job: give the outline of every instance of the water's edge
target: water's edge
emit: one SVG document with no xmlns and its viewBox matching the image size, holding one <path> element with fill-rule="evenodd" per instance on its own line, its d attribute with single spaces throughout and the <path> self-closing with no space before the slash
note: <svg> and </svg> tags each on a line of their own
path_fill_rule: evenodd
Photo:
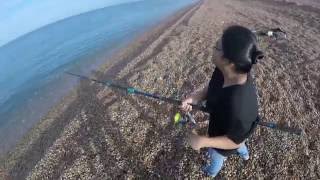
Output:
<svg viewBox="0 0 320 180">
<path fill-rule="evenodd" d="M 113 53 L 110 57 L 105 59 L 105 62 L 96 69 L 96 72 L 104 72 L 108 75 L 114 76 L 127 64 L 135 57 L 139 55 L 139 54 L 162 34 L 166 31 L 166 29 L 174 24 L 178 20 L 191 10 L 195 6 L 199 5 L 202 1 L 196 3 L 188 6 L 176 12 L 172 15 L 157 25 L 148 28 L 129 43 L 123 47 L 120 48 Z M 4 170 L 10 168 L 19 157 L 28 156 L 25 152 L 28 151 L 30 145 L 32 145 L 35 139 L 39 139 L 46 140 L 41 138 L 42 134 L 44 130 L 54 125 L 58 119 L 56 119 L 63 111 L 67 109 L 70 104 L 77 98 L 77 92 L 80 87 L 76 86 L 65 96 L 49 110 L 49 112 L 40 119 L 23 137 L 12 150 L 4 153 L 0 155 L 0 163 L 1 161 L 0 167 L 3 166 Z M 124 55 L 122 52 L 125 51 L 130 53 Z M 42 151 L 46 151 L 43 148 Z M 98 75 L 97 73 L 93 74 Z"/>
<path fill-rule="evenodd" d="M 37 124 L 41 119 L 45 119 L 49 112 L 57 106 L 57 104 L 60 104 L 60 100 L 65 98 L 72 89 L 76 87 L 77 79 L 73 77 L 65 76 L 60 78 L 67 78 L 69 83 L 69 80 L 75 82 L 69 84 L 68 88 L 64 88 L 65 86 L 61 85 L 62 88 L 56 88 L 60 87 L 59 82 L 54 84 L 58 85 L 56 86 L 50 84 L 43 88 L 43 92 L 39 92 L 45 97 L 44 99 L 50 98 L 50 101 L 46 102 L 41 101 L 37 102 L 32 106 L 34 110 L 42 113 L 36 116 L 33 116 L 32 119 L 24 121 L 26 123 L 10 123 L 13 124 L 18 124 L 14 127 L 9 125 L 4 127 L 3 135 L 7 134 L 4 132 L 18 132 L 14 134 L 7 136 L 9 138 L 5 138 L 5 136 L 1 136 L 3 139 L 6 143 L 2 143 L 1 148 L 0 155 L 5 153 L 12 149 L 20 140 L 24 136 L 33 128 L 31 127 L 37 126 Z M 97 69 L 102 69 L 99 67 L 106 67 L 106 64 L 111 64 L 119 61 L 119 58 L 113 58 L 113 54 L 119 54 L 126 47 L 131 44 L 129 42 L 139 41 L 139 37 L 143 36 L 157 26 L 155 25 L 146 25 L 144 29 L 139 30 L 139 32 L 127 41 L 122 43 L 113 49 L 111 53 L 103 54 L 100 61 L 95 63 L 95 65 L 85 72 L 79 72 L 74 68 L 76 73 L 79 73 L 89 75 L 93 71 Z M 142 43 L 144 48 L 149 44 L 145 41 Z M 122 68 L 117 62 L 117 69 Z M 126 60 L 127 61 L 134 58 L 131 57 Z M 51 89 L 55 89 L 52 94 Z M 22 113 L 26 113 L 22 108 Z M 106 49 L 106 52 L 111 51 L 108 49 Z M 53 93 L 54 97 L 51 97 L 52 95 Z M 161 22 L 157 24 L 162 24 Z M 151 41 L 148 39 L 149 43 Z M 28 114 L 33 113 L 29 112 Z M 24 126 L 24 129 L 21 127 Z M 169 14 L 173 14 L 173 12 Z M 165 22 L 166 20 L 162 20 Z"/>
</svg>

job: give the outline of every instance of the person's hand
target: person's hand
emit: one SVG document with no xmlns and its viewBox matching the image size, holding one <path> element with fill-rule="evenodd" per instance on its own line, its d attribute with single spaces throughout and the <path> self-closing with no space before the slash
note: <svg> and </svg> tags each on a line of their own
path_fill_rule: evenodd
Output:
<svg viewBox="0 0 320 180">
<path fill-rule="evenodd" d="M 198 151 L 202 148 L 204 147 L 204 139 L 207 137 L 200 136 L 196 134 L 192 133 L 189 139 L 190 146 L 195 150 Z"/>
<path fill-rule="evenodd" d="M 189 104 L 192 104 L 194 100 L 193 99 L 192 97 L 189 97 L 185 99 L 182 101 L 182 103 L 180 107 L 183 111 L 188 112 L 190 112 L 192 110 L 192 106 Z"/>
</svg>

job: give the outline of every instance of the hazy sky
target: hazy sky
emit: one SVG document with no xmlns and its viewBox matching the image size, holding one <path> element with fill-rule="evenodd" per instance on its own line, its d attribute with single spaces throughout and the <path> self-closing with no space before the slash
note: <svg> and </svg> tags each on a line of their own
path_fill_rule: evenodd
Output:
<svg viewBox="0 0 320 180">
<path fill-rule="evenodd" d="M 85 12 L 113 5 L 122 3 L 136 1 L 140 0 L 78 0 L 74 1 L 62 0 L 0 0 L 0 46 L 1 46 L 11 41 L 24 34 L 25 34 L 45 25 L 55 22 L 59 20 Z"/>
</svg>

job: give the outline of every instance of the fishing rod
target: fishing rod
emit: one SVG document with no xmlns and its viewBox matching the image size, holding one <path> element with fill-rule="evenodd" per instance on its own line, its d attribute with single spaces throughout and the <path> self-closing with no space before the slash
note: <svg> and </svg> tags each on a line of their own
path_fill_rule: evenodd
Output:
<svg viewBox="0 0 320 180">
<path fill-rule="evenodd" d="M 142 91 L 135 88 L 131 87 L 122 86 L 118 84 L 116 84 L 110 81 L 101 81 L 85 76 L 72 73 L 68 72 L 65 73 L 67 74 L 78 77 L 78 78 L 87 80 L 100 84 L 110 87 L 126 91 L 127 94 L 134 94 L 152 98 L 157 99 L 161 101 L 167 102 L 171 104 L 177 105 L 181 105 L 182 103 L 182 101 L 177 99 L 169 98 L 145 92 Z M 206 108 L 203 106 L 194 104 L 190 104 L 193 108 L 194 109 L 202 111 L 206 111 Z"/>
<path fill-rule="evenodd" d="M 283 29 L 279 28 L 271 28 L 267 30 L 262 30 L 258 31 L 254 30 L 252 31 L 256 36 L 258 41 L 260 41 L 260 38 L 258 37 L 268 37 L 270 42 L 269 43 L 265 48 L 265 52 L 267 50 L 273 45 L 277 42 L 282 41 L 286 41 L 287 39 L 287 34 Z"/>
<path fill-rule="evenodd" d="M 254 30 L 253 33 L 254 33 L 258 36 L 264 36 L 273 37 L 277 39 L 285 39 L 287 38 L 287 34 L 283 29 L 279 28 L 271 28 L 271 29 L 259 31 Z"/>
<path fill-rule="evenodd" d="M 120 85 L 112 82 L 110 81 L 102 81 L 85 76 L 68 72 L 66 72 L 66 74 L 77 77 L 81 79 L 87 80 L 90 81 L 109 87 L 125 91 L 129 94 L 134 94 L 143 96 L 148 97 L 162 101 L 167 102 L 171 104 L 177 105 L 181 105 L 182 101 L 177 99 L 165 97 L 146 92 L 137 89 L 133 87 L 129 87 Z M 274 123 L 268 122 L 261 122 L 259 119 L 258 124 L 258 125 L 287 132 L 292 133 L 299 135 L 302 133 L 301 129 L 292 128 L 287 126 L 280 126 Z M 191 105 L 193 109 L 208 113 L 208 111 L 206 107 L 202 105 L 194 104 L 189 104 Z M 180 123 L 184 121 L 189 121 L 187 118 L 183 119 L 181 115 L 179 117 L 178 112 L 175 117 L 175 123 Z M 194 119 L 193 122 L 195 123 Z"/>
<path fill-rule="evenodd" d="M 271 28 L 267 30 L 262 30 L 258 31 L 254 30 L 253 33 L 255 33 L 257 37 L 267 37 L 272 38 L 277 41 L 282 40 L 287 40 L 287 33 L 282 29 L 278 27 L 279 28 Z M 301 135 L 302 131 L 301 129 L 288 127 L 289 126 L 283 126 L 279 127 L 279 125 L 273 123 L 265 122 L 259 122 L 259 125 L 267 127 L 274 129 L 279 129 L 279 130 L 288 132 L 293 133 L 299 135 Z M 267 51 L 273 44 L 274 43 L 270 43 L 266 48 Z"/>
<path fill-rule="evenodd" d="M 302 131 L 302 130 L 298 128 L 294 128 L 287 126 L 282 125 L 282 126 L 275 123 L 261 121 L 261 117 L 259 115 L 255 122 L 258 123 L 256 124 L 262 126 L 267 127 L 273 129 L 282 131 L 295 134 L 297 135 L 301 135 Z M 180 113 L 176 113 L 174 117 L 174 124 L 177 125 L 186 125 L 191 129 L 195 128 L 197 126 L 196 122 L 193 117 L 188 111 L 186 114 L 182 115 Z"/>
</svg>

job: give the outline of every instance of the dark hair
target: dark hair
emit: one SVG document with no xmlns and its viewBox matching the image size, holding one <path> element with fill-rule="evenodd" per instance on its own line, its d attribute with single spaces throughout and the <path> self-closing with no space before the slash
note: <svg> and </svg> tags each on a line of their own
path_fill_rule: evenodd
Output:
<svg viewBox="0 0 320 180">
<path fill-rule="evenodd" d="M 244 27 L 240 26 L 231 26 L 226 29 L 223 34 L 222 39 L 222 44 L 223 56 L 229 60 L 231 62 L 235 64 L 236 70 L 237 72 L 242 73 L 247 73 L 251 71 L 252 65 L 257 63 L 257 60 L 259 60 L 263 58 L 263 54 L 262 52 L 258 50 L 257 43 L 257 39 L 254 33 L 252 32 L 248 29 Z"/>
</svg>

